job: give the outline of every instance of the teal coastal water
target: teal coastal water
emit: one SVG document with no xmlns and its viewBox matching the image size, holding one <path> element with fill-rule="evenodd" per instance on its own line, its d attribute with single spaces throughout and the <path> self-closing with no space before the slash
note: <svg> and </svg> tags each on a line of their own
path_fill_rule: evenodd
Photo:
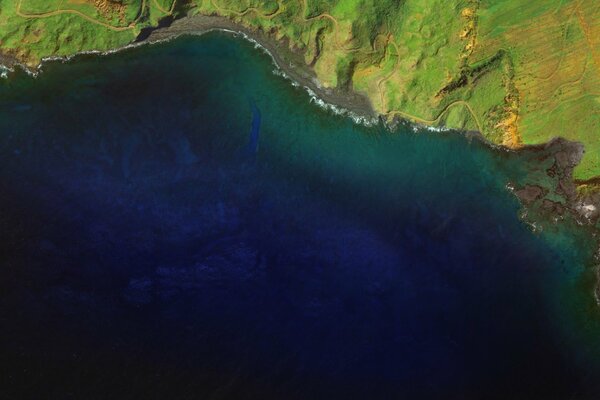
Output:
<svg viewBox="0 0 600 400">
<path fill-rule="evenodd" d="M 14 398 L 43 394 L 48 398 L 100 396 L 162 398 L 301 398 L 596 399 L 600 392 L 599 314 L 592 294 L 594 241 L 588 231 L 568 224 L 546 225 L 540 235 L 519 219 L 520 205 L 505 186 L 527 180 L 533 164 L 521 155 L 494 150 L 454 132 L 431 132 L 402 124 L 392 133 L 380 125 L 366 127 L 316 106 L 305 90 L 274 74 L 271 59 L 245 40 L 215 33 L 101 57 L 81 56 L 68 63 L 50 63 L 36 80 L 18 72 L 0 83 L 0 295 L 2 392 Z"/>
</svg>

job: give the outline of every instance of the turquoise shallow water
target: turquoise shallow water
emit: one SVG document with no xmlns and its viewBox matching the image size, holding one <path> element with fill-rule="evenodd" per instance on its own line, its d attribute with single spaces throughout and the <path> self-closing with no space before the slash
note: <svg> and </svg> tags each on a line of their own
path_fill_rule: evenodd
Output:
<svg viewBox="0 0 600 400">
<path fill-rule="evenodd" d="M 247 42 L 222 34 L 212 34 L 102 57 L 80 57 L 66 64 L 49 63 L 37 80 L 18 73 L 0 84 L 0 256 L 2 338 L 0 346 L 4 392 L 19 398 L 26 392 L 64 398 L 65 394 L 157 398 L 427 398 L 594 399 L 598 396 L 597 317 L 591 293 L 591 240 L 584 231 L 558 226 L 536 235 L 519 218 L 519 203 L 506 189 L 506 183 L 526 181 L 531 166 L 519 155 L 499 152 L 452 132 L 434 133 L 402 125 L 393 133 L 380 126 L 367 128 L 318 108 L 304 91 L 274 73 L 270 59 Z"/>
</svg>

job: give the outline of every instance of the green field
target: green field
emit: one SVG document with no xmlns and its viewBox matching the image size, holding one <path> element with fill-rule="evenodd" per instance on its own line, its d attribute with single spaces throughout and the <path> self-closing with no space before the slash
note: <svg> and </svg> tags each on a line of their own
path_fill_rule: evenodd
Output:
<svg viewBox="0 0 600 400">
<path fill-rule="evenodd" d="M 582 142 L 587 150 L 584 159 L 575 171 L 575 178 L 585 180 L 600 176 L 600 3 L 596 0 L 326 0 L 191 0 L 177 4 L 170 0 L 0 0 L 0 50 L 34 67 L 45 56 L 66 55 L 85 50 L 106 50 L 131 42 L 143 27 L 154 25 L 160 18 L 177 11 L 176 5 L 200 13 L 226 16 L 252 29 L 260 29 L 278 39 L 288 38 L 291 49 L 302 51 L 307 64 L 313 68 L 323 86 L 353 90 L 366 94 L 377 112 L 391 119 L 397 116 L 425 124 L 481 131 L 491 141 L 513 148 L 544 142 L 558 136 Z"/>
<path fill-rule="evenodd" d="M 159 19 L 172 13 L 173 0 L 135 0 L 127 1 L 93 0 L 0 0 L 0 50 L 3 54 L 15 57 L 23 63 L 31 67 L 37 66 L 42 58 L 52 56 L 65 56 L 83 51 L 98 50 L 102 51 L 123 46 L 133 41 L 144 27 L 157 24 Z"/>
</svg>

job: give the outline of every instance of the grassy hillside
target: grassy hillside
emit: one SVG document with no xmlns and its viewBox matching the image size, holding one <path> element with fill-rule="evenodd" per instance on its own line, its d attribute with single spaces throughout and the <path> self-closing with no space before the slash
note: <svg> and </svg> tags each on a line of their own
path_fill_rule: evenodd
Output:
<svg viewBox="0 0 600 400">
<path fill-rule="evenodd" d="M 69 55 L 80 51 L 97 50 L 106 50 L 122 46 L 134 40 L 142 28 L 158 23 L 159 19 L 171 13 L 174 0 L 0 0 L 0 50 L 3 54 L 13 56 L 29 66 L 33 67 L 37 65 L 42 57 Z"/>
<path fill-rule="evenodd" d="M 287 38 L 292 48 L 303 51 L 306 63 L 313 67 L 323 86 L 352 89 L 367 95 L 376 111 L 389 118 L 399 116 L 426 124 L 478 130 L 492 141 L 513 148 L 527 144 L 542 143 L 556 136 L 584 142 L 587 154 L 575 172 L 576 178 L 584 180 L 600 175 L 600 3 L 596 0 L 195 0 L 189 0 L 196 13 L 223 15 L 253 29 L 260 29 L 279 39 Z M 86 49 L 106 49 L 130 42 L 143 27 L 153 24 L 173 10 L 175 0 L 0 0 L 0 48 L 33 65 L 43 56 L 67 54 Z"/>
</svg>

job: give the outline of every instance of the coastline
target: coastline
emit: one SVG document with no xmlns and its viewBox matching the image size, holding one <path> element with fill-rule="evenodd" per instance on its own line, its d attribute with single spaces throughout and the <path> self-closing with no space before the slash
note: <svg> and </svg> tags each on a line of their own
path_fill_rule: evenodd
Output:
<svg viewBox="0 0 600 400">
<path fill-rule="evenodd" d="M 336 113 L 350 117 L 357 123 L 372 125 L 382 122 L 392 131 L 398 124 L 409 123 L 417 130 L 422 127 L 434 132 L 445 131 L 444 127 L 430 127 L 398 117 L 391 122 L 384 121 L 374 110 L 366 96 L 348 89 L 325 88 L 319 84 L 315 73 L 305 62 L 302 52 L 290 49 L 288 41 L 275 39 L 264 32 L 250 29 L 225 17 L 216 16 L 194 15 L 175 19 L 170 25 L 158 27 L 150 31 L 144 38 L 117 49 L 106 51 L 90 51 L 78 53 L 67 57 L 53 57 L 43 59 L 41 64 L 34 69 L 19 63 L 16 59 L 4 56 L 0 57 L 0 65 L 9 70 L 19 67 L 34 76 L 40 73 L 45 62 L 50 61 L 67 61 L 81 54 L 92 54 L 105 55 L 144 45 L 168 41 L 181 36 L 201 35 L 214 31 L 220 31 L 243 37 L 268 54 L 275 65 L 275 73 L 281 75 L 290 80 L 293 85 L 303 87 L 309 94 L 312 100 L 320 106 Z M 597 225 L 600 220 L 600 194 L 596 191 L 579 191 L 578 186 L 582 183 L 573 180 L 573 170 L 579 163 L 585 150 L 581 143 L 558 138 L 539 145 L 527 145 L 517 149 L 512 149 L 490 142 L 480 132 L 474 131 L 460 132 L 470 139 L 474 137 L 496 151 L 500 150 L 507 153 L 518 153 L 537 160 L 538 165 L 551 164 L 551 168 L 539 169 L 545 179 L 550 179 L 552 185 L 544 185 L 534 180 L 523 186 L 507 185 L 507 189 L 518 198 L 524 209 L 522 219 L 530 225 L 534 231 L 538 230 L 536 224 L 540 219 L 554 223 L 569 217 L 596 236 L 599 232 Z M 595 287 L 596 302 L 600 305 L 600 284 Z M 596 253 L 596 264 L 600 263 L 600 249 Z M 552 200 L 546 197 L 563 198 L 564 202 Z M 600 283 L 600 266 L 597 271 Z"/>
<path fill-rule="evenodd" d="M 18 67 L 34 77 L 41 73 L 45 63 L 54 61 L 67 62 L 78 56 L 85 55 L 108 55 L 146 45 L 170 41 L 182 36 L 200 36 L 215 31 L 223 32 L 242 37 L 270 56 L 275 67 L 274 74 L 282 76 L 290 81 L 293 86 L 304 87 L 314 103 L 337 114 L 350 116 L 355 122 L 371 126 L 381 121 L 390 131 L 400 124 L 410 124 L 415 132 L 420 128 L 433 132 L 455 131 L 470 139 L 476 138 L 492 149 L 508 153 L 533 152 L 543 151 L 559 142 L 569 155 L 568 159 L 578 159 L 572 167 L 577 165 L 584 151 L 582 143 L 569 141 L 560 137 L 556 137 L 545 143 L 530 145 L 524 145 L 516 149 L 510 148 L 491 142 L 477 130 L 464 131 L 440 126 L 431 126 L 395 115 L 391 121 L 385 121 L 373 108 L 368 98 L 360 93 L 354 91 L 335 88 L 325 88 L 319 83 L 315 73 L 304 61 L 302 52 L 290 49 L 288 40 L 276 40 L 263 31 L 250 29 L 225 17 L 214 15 L 197 15 L 184 16 L 174 20 L 167 26 L 153 27 L 145 37 L 118 48 L 102 51 L 95 50 L 78 52 L 67 56 L 43 58 L 40 64 L 33 68 L 23 64 L 13 57 L 0 54 L 0 68 L 11 71 Z M 571 180 L 571 184 L 587 183 Z"/>
<path fill-rule="evenodd" d="M 382 120 L 372 107 L 368 98 L 362 94 L 347 90 L 323 88 L 318 82 L 316 75 L 304 61 L 303 55 L 290 49 L 287 41 L 278 41 L 262 31 L 251 30 L 224 17 L 214 16 L 194 15 L 177 19 L 169 26 L 155 29 L 142 41 L 136 43 L 156 43 L 171 40 L 183 35 L 200 35 L 213 31 L 222 31 L 241 36 L 253 43 L 268 54 L 277 68 L 276 72 L 290 80 L 293 85 L 304 87 L 314 101 L 324 108 L 352 117 L 356 122 L 370 125 L 381 121 L 391 130 L 399 124 L 408 122 L 417 130 L 421 127 L 434 132 L 451 130 L 443 127 L 431 127 L 398 117 L 390 123 Z M 544 152 L 544 158 L 553 157 L 553 167 L 545 173 L 558 181 L 555 194 L 565 198 L 565 205 L 543 199 L 544 191 L 534 184 L 509 189 L 520 201 L 528 209 L 541 199 L 541 209 L 549 214 L 563 218 L 566 213 L 570 213 L 580 225 L 593 225 L 600 220 L 600 194 L 579 195 L 577 191 L 577 183 L 573 178 L 573 170 L 579 163 L 585 151 L 583 144 L 557 137 L 546 143 L 535 145 L 526 145 L 518 149 L 512 149 L 490 142 L 478 131 L 458 131 L 470 139 L 476 138 L 491 148 L 509 153 L 528 153 L 535 157 Z"/>
<path fill-rule="evenodd" d="M 312 99 L 323 107 L 328 108 L 337 113 L 348 115 L 358 123 L 370 125 L 376 123 L 379 117 L 372 107 L 368 98 L 358 93 L 349 90 L 345 90 L 325 88 L 320 85 L 314 72 L 306 66 L 302 53 L 290 50 L 288 41 L 277 41 L 261 31 L 255 31 L 234 22 L 224 17 L 216 16 L 195 15 L 181 18 L 174 21 L 171 25 L 153 30 L 148 37 L 136 43 L 143 44 L 149 44 L 167 41 L 186 35 L 201 35 L 214 31 L 219 31 L 241 36 L 265 52 L 271 57 L 276 68 L 276 72 L 288 79 L 295 85 L 303 87 L 307 90 Z"/>
</svg>

